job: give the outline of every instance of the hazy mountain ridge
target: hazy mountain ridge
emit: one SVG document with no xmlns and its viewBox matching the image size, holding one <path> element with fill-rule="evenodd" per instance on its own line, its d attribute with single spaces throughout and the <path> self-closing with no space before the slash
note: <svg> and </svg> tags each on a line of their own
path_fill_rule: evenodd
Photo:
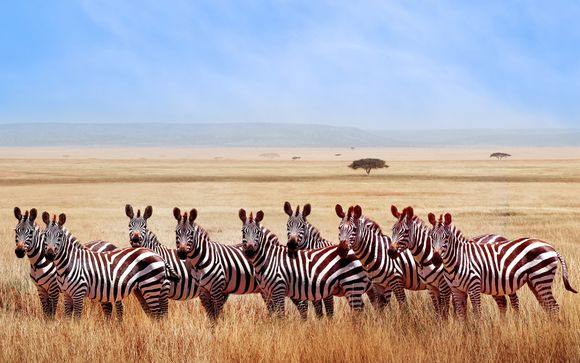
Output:
<svg viewBox="0 0 580 363">
<path fill-rule="evenodd" d="M 260 124 L 256 123 L 222 124 L 162 124 L 158 123 L 126 124 L 86 124 L 41 123 L 37 124 L 0 124 L 0 145 L 5 147 L 24 146 L 152 146 L 247 147 L 404 147 L 503 146 L 580 146 L 580 129 L 497 130 L 489 129 L 443 130 L 364 130 L 356 128 L 308 124 Z"/>
</svg>

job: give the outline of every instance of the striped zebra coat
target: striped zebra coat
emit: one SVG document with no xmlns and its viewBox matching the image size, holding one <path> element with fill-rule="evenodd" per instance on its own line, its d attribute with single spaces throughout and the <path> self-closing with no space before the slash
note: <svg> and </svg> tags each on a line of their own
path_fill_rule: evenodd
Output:
<svg viewBox="0 0 580 363">
<path fill-rule="evenodd" d="M 15 252 L 18 258 L 22 258 L 27 254 L 30 265 L 30 276 L 37 289 L 45 318 L 53 318 L 56 313 L 60 291 L 57 279 L 56 269 L 54 265 L 45 258 L 40 237 L 42 233 L 39 225 L 34 222 L 37 216 L 37 210 L 34 208 L 27 212 L 23 215 L 19 207 L 14 207 L 14 214 L 18 222 L 15 229 L 16 239 L 16 245 Z M 105 241 L 92 241 L 87 243 L 83 246 L 85 249 L 97 252 L 106 252 L 118 248 L 114 245 Z M 109 315 L 112 310 L 112 305 L 108 304 L 103 306 L 104 313 Z M 123 305 L 119 303 L 116 307 L 117 309 L 117 314 L 122 316 Z"/>
<path fill-rule="evenodd" d="M 347 252 L 350 248 L 362 264 L 368 276 L 382 295 L 386 295 L 388 302 L 393 291 L 402 309 L 407 309 L 406 297 L 404 289 L 417 290 L 425 290 L 429 287 L 421 277 L 417 264 L 409 251 L 405 251 L 396 258 L 389 257 L 387 253 L 391 243 L 391 238 L 383 234 L 378 224 L 362 215 L 362 210 L 361 206 L 350 207 L 347 213 L 344 212 L 341 205 L 337 204 L 335 208 L 336 214 L 341 220 L 339 227 L 339 241 L 341 247 Z M 429 292 L 436 311 L 438 311 L 439 301 L 437 294 L 430 288 Z"/>
<path fill-rule="evenodd" d="M 245 256 L 253 264 L 260 287 L 266 297 L 267 301 L 279 315 L 283 316 L 285 311 L 284 302 L 285 297 L 301 301 L 319 301 L 331 296 L 345 296 L 354 311 L 361 311 L 363 307 L 362 295 L 370 286 L 370 282 L 361 265 L 356 261 L 356 257 L 351 253 L 341 250 L 339 246 L 333 246 L 311 250 L 297 250 L 294 256 L 290 256 L 286 246 L 280 246 L 277 236 L 260 224 L 264 215 L 262 211 L 258 211 L 254 219 L 251 213 L 248 219 L 245 209 L 240 209 L 239 217 L 243 224 L 242 231 L 242 243 Z"/>
<path fill-rule="evenodd" d="M 169 289 L 168 298 L 174 300 L 186 300 L 195 298 L 199 296 L 199 292 L 197 278 L 197 271 L 186 263 L 186 261 L 180 259 L 177 254 L 177 250 L 166 247 L 159 242 L 156 236 L 147 226 L 147 221 L 151 216 L 153 211 L 151 206 L 146 206 L 142 217 L 139 209 L 135 215 L 131 205 L 127 204 L 125 208 L 126 215 L 130 219 L 129 224 L 129 238 L 132 247 L 144 247 L 153 251 L 163 258 L 164 260 L 179 277 L 179 281 L 172 281 Z"/>
<path fill-rule="evenodd" d="M 146 301 L 151 315 L 156 318 L 163 317 L 163 313 L 167 308 L 167 294 L 169 286 L 168 280 L 176 278 L 170 271 L 161 257 L 148 249 L 140 248 L 135 249 L 131 248 L 121 249 L 105 253 L 100 253 L 86 250 L 64 226 L 67 217 L 61 213 L 57 222 L 56 215 L 51 222 L 48 212 L 43 212 L 43 220 L 47 225 L 41 236 L 46 258 L 54 264 L 60 289 L 64 294 L 65 316 L 81 317 L 85 297 L 104 303 L 111 303 L 120 301 L 127 296 L 134 290 L 138 290 Z"/>
<path fill-rule="evenodd" d="M 409 249 L 419 267 L 421 275 L 432 290 L 439 294 L 440 314 L 445 317 L 448 313 L 449 299 L 451 291 L 444 277 L 444 268 L 442 264 L 434 258 L 430 233 L 430 229 L 414 213 L 412 207 L 405 208 L 401 214 L 395 206 L 391 206 L 391 211 L 393 215 L 397 220 L 393 226 L 392 231 L 393 235 L 392 240 L 393 242 L 389 251 L 389 256 L 395 256 L 402 251 Z M 505 237 L 493 234 L 487 234 L 470 239 L 470 243 L 489 244 L 506 241 Z M 496 302 L 502 315 L 506 312 L 507 306 L 507 301 L 505 296 L 493 296 Z M 519 302 L 517 294 L 514 293 L 509 295 L 513 309 L 519 311 Z"/>
<path fill-rule="evenodd" d="M 192 209 L 189 214 L 185 213 L 182 215 L 179 208 L 174 208 L 174 216 L 178 222 L 175 229 L 177 252 L 180 259 L 185 260 L 196 270 L 200 299 L 210 319 L 214 320 L 219 317 L 229 294 L 247 294 L 260 292 L 254 275 L 254 269 L 245 258 L 239 246 L 225 245 L 211 241 L 206 231 L 194 221 L 197 217 L 197 209 Z"/>
<path fill-rule="evenodd" d="M 445 269 L 444 276 L 452 291 L 458 315 L 462 318 L 466 318 L 466 304 L 468 295 L 472 303 L 474 313 L 477 317 L 481 314 L 480 294 L 488 294 L 494 296 L 502 296 L 514 293 L 525 284 L 529 286 L 541 306 L 549 313 L 556 313 L 560 310 L 552 292 L 552 285 L 559 260 L 562 266 L 562 275 L 566 290 L 576 293 L 569 283 L 566 264 L 564 258 L 550 245 L 544 241 L 532 238 L 523 238 L 491 244 L 480 244 L 470 243 L 452 223 L 452 216 L 448 213 L 437 221 L 434 214 L 430 212 L 429 220 L 433 227 L 431 234 L 435 260 L 440 259 Z"/>
</svg>

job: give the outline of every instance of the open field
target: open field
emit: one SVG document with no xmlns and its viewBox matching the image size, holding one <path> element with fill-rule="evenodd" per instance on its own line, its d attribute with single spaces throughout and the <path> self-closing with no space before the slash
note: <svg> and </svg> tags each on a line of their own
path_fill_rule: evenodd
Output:
<svg viewBox="0 0 580 363">
<path fill-rule="evenodd" d="M 171 210 L 175 206 L 198 209 L 198 221 L 216 241 L 239 243 L 241 223 L 236 215 L 239 208 L 265 211 L 264 224 L 284 238 L 286 217 L 281 206 L 286 199 L 294 205 L 309 202 L 314 206 L 310 219 L 328 239 L 336 239 L 338 222 L 333 205 L 361 204 L 364 213 L 377 221 L 388 234 L 394 221 L 388 209 L 392 203 L 400 207 L 413 205 L 417 214 L 426 218 L 426 213 L 449 211 L 467 236 L 493 232 L 512 237 L 532 236 L 548 240 L 567 259 L 571 283 L 577 290 L 580 286 L 580 149 L 535 149 L 513 160 L 485 160 L 492 150 L 422 150 L 418 149 L 376 150 L 277 150 L 188 149 L 178 150 L 120 149 L 100 151 L 95 149 L 0 149 L 0 240 L 0 361 L 113 360 L 136 361 L 467 361 L 580 361 L 580 297 L 564 290 L 559 267 L 555 282 L 555 296 L 561 307 L 560 316 L 552 319 L 545 316 L 527 287 L 520 290 L 522 315 L 501 321 L 492 298 L 483 297 L 483 320 L 436 322 L 426 292 L 407 292 L 412 311 L 405 316 L 399 312 L 396 301 L 381 317 L 368 305 L 364 315 L 353 320 L 344 301 L 340 302 L 335 320 L 301 322 L 293 306 L 287 302 L 288 319 L 281 321 L 268 319 L 263 302 L 256 296 L 232 296 L 226 305 L 222 321 L 212 331 L 198 301 L 170 302 L 170 318 L 162 323 L 149 321 L 132 298 L 127 304 L 125 321 L 120 324 L 103 322 L 98 306 L 89 302 L 82 321 L 61 320 L 62 300 L 57 321 L 43 322 L 39 302 L 28 275 L 29 263 L 14 256 L 13 206 L 67 214 L 67 227 L 81 240 L 103 239 L 128 247 L 126 203 L 142 209 L 149 204 L 155 208 L 149 226 L 164 244 L 174 246 L 174 221 Z M 369 177 L 345 167 L 354 157 L 383 157 L 391 167 L 371 173 Z M 258 154 L 275 151 L 282 156 L 277 160 L 263 160 Z M 289 161 L 290 155 L 303 155 L 303 160 Z M 335 161 L 334 152 L 343 154 Z"/>
</svg>

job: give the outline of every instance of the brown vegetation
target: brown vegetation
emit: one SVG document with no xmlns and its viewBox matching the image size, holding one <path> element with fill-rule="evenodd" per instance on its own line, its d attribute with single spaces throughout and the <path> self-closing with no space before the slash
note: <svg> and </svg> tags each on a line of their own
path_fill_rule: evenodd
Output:
<svg viewBox="0 0 580 363">
<path fill-rule="evenodd" d="M 212 330 L 198 300 L 186 302 L 170 302 L 170 319 L 161 323 L 148 320 L 132 297 L 126 304 L 126 319 L 122 324 L 103 322 L 99 305 L 89 302 L 82 321 L 62 321 L 62 299 L 58 319 L 52 322 L 43 322 L 38 299 L 29 278 L 27 261 L 15 258 L 12 210 L 14 206 L 67 213 L 70 230 L 83 241 L 100 238 L 128 247 L 127 224 L 123 209 L 126 203 L 155 206 L 156 212 L 148 224 L 164 244 L 174 245 L 172 207 L 198 208 L 200 222 L 216 240 L 237 244 L 241 235 L 237 212 L 240 207 L 264 210 L 268 216 L 268 226 L 283 239 L 287 217 L 282 210 L 283 201 L 312 204 L 311 222 L 318 226 L 325 237 L 336 240 L 338 220 L 333 212 L 334 204 L 362 204 L 366 214 L 379 222 L 387 234 L 394 221 L 388 210 L 389 205 L 413 205 L 417 214 L 424 217 L 429 212 L 452 211 L 458 226 L 469 235 L 494 232 L 514 237 L 528 235 L 548 240 L 567 259 L 572 286 L 580 287 L 580 255 L 577 237 L 580 233 L 580 202 L 574 197 L 580 194 L 580 164 L 577 160 L 515 161 L 506 164 L 489 161 L 397 162 L 388 178 L 378 175 L 370 178 L 346 173 L 343 162 L 242 161 L 214 160 L 97 160 L 81 159 L 17 160 L 1 159 L 0 215 L 5 216 L 0 228 L 0 361 L 229 361 L 448 361 L 580 361 L 580 297 L 565 291 L 558 270 L 555 283 L 555 296 L 563 310 L 557 318 L 549 318 L 543 313 L 527 287 L 521 289 L 522 315 L 501 320 L 492 299 L 483 296 L 483 320 L 438 322 L 433 316 L 430 301 L 425 293 L 408 292 L 410 314 L 401 314 L 396 303 L 381 316 L 369 307 L 359 318 L 352 318 L 344 300 L 337 299 L 337 317 L 332 321 L 300 320 L 295 310 L 288 308 L 288 318 L 282 321 L 268 319 L 263 302 L 256 296 L 231 296 L 226 305 L 223 319 Z"/>
</svg>

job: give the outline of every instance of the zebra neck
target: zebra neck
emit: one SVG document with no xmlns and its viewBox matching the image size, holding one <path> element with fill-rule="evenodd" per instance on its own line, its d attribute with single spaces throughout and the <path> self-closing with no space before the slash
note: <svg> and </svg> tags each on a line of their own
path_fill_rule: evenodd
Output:
<svg viewBox="0 0 580 363">
<path fill-rule="evenodd" d="M 63 244 L 57 255 L 56 255 L 53 263 L 61 275 L 66 271 L 70 270 L 74 266 L 73 262 L 77 260 L 79 255 L 83 249 L 82 245 L 78 242 L 76 238 L 67 231 L 65 231 L 65 237 L 63 241 Z M 76 266 L 82 267 L 82 265 L 78 265 Z"/>
<path fill-rule="evenodd" d="M 194 236 L 193 246 L 192 247 L 194 252 L 192 256 L 187 256 L 193 266 L 198 266 L 208 262 L 212 257 L 209 251 L 212 242 L 211 242 L 207 233 L 204 229 L 198 226 L 197 232 Z"/>
<path fill-rule="evenodd" d="M 389 238 L 378 231 L 367 229 L 362 231 L 357 243 L 353 245 L 352 249 L 355 255 L 361 262 L 365 266 L 373 265 L 383 257 L 383 252 L 388 250 L 389 246 Z"/>
<path fill-rule="evenodd" d="M 330 246 L 332 244 L 321 236 L 319 231 L 313 226 L 309 224 L 307 228 L 308 233 L 306 234 L 304 238 L 306 242 L 305 249 L 312 249 Z"/>
<path fill-rule="evenodd" d="M 267 276 L 271 275 L 277 271 L 280 259 L 282 255 L 287 255 L 284 247 L 276 245 L 270 244 L 262 244 L 256 253 L 254 257 L 249 260 L 253 266 L 256 273 L 262 276 Z"/>
<path fill-rule="evenodd" d="M 48 261 L 44 258 L 43 247 L 40 240 L 40 229 L 38 225 L 35 225 L 35 227 L 32 238 L 32 244 L 31 248 L 27 252 L 27 256 L 28 256 L 31 267 L 36 268 L 43 267 L 47 265 Z"/>
<path fill-rule="evenodd" d="M 416 261 L 422 265 L 427 261 L 431 260 L 433 252 L 432 249 L 432 245 L 429 232 L 427 228 L 421 223 L 413 223 L 413 236 L 409 237 L 413 239 L 414 243 L 413 242 L 414 247 L 410 251 Z"/>
<path fill-rule="evenodd" d="M 465 252 L 465 248 L 469 242 L 455 226 L 452 226 L 450 239 L 449 240 L 449 245 L 446 252 L 441 254 L 442 259 L 444 265 L 447 272 L 452 273 L 456 268 L 458 266 L 465 262 L 468 257 Z"/>
<path fill-rule="evenodd" d="M 143 247 L 150 249 L 155 252 L 158 253 L 167 249 L 166 247 L 159 242 L 156 236 L 152 231 L 148 230 L 145 237 L 143 244 Z"/>
</svg>

